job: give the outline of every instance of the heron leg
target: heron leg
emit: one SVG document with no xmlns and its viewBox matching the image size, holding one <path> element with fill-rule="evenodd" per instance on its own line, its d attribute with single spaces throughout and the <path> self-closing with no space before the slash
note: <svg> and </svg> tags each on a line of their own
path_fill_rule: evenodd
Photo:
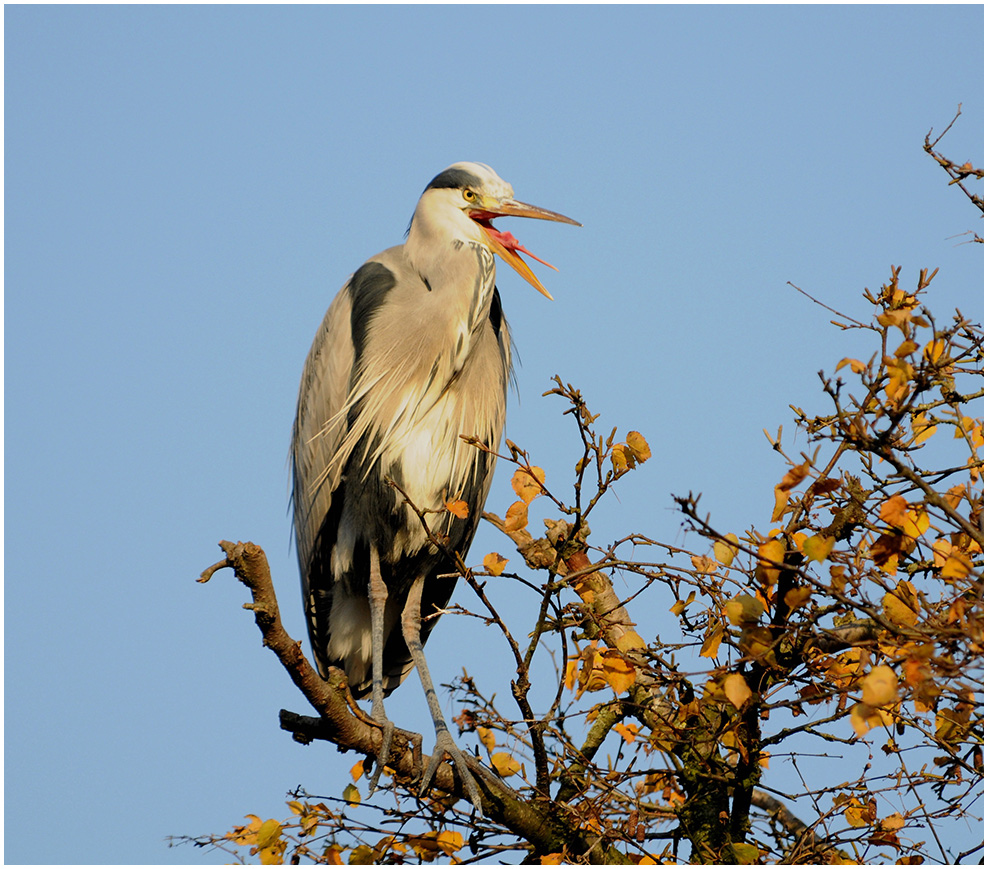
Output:
<svg viewBox="0 0 988 869">
<path fill-rule="evenodd" d="M 369 782 L 369 794 L 374 794 L 382 772 L 389 757 L 394 733 L 394 723 L 388 719 L 384 707 L 383 673 L 384 613 L 388 595 L 387 588 L 381 576 L 379 557 L 376 546 L 370 545 L 370 556 L 369 602 L 371 611 L 372 649 L 372 717 L 382 728 L 382 743 L 377 758 L 374 771 Z"/>
<path fill-rule="evenodd" d="M 420 785 L 420 794 L 425 791 L 432 779 L 444 753 L 449 755 L 458 771 L 465 790 L 478 813 L 482 812 L 480 790 L 459 749 L 455 744 L 445 722 L 427 665 L 421 640 L 421 601 L 425 577 L 418 577 L 411 586 L 401 619 L 403 636 L 421 680 L 434 725 L 436 736 L 436 745 Z"/>
</svg>

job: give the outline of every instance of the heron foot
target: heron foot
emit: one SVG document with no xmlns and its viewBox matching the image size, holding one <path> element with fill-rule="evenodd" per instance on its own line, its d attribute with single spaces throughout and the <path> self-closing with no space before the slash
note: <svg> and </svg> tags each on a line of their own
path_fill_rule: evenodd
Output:
<svg viewBox="0 0 988 869">
<path fill-rule="evenodd" d="M 376 791 L 381 774 L 390 756 L 395 727 L 394 722 L 385 717 L 376 720 L 382 731 L 382 743 L 376 759 L 373 772 L 369 782 L 368 797 Z"/>
<path fill-rule="evenodd" d="M 448 755 L 459 774 L 463 788 L 477 812 L 482 815 L 481 795 L 479 787 L 473 774 L 468 767 L 465 758 L 453 740 L 448 730 L 444 729 L 437 729 L 436 736 L 436 743 L 427 768 L 421 780 L 419 791 L 420 797 L 425 793 L 442 759 L 444 754 Z"/>
</svg>

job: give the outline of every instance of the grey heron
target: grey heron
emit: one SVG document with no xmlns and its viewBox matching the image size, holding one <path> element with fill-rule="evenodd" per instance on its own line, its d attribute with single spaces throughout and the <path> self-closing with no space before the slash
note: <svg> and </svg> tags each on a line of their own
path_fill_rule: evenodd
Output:
<svg viewBox="0 0 988 869">
<path fill-rule="evenodd" d="M 452 560 L 430 540 L 419 518 L 390 483 L 394 481 L 427 519 L 432 536 L 447 540 L 449 549 L 464 555 L 474 536 L 493 475 L 495 456 L 465 442 L 460 435 L 474 436 L 494 451 L 501 441 L 511 360 L 509 334 L 495 280 L 495 255 L 500 256 L 546 297 L 552 298 L 519 254 L 533 256 L 509 233 L 496 230 L 490 221 L 501 216 L 527 217 L 580 225 L 569 217 L 515 200 L 512 188 L 484 163 L 462 162 L 448 167 L 429 183 L 418 202 L 404 243 L 368 259 L 348 280 L 330 304 L 304 364 L 292 437 L 294 527 L 308 631 L 318 669 L 325 678 L 329 667 L 343 668 L 354 698 L 372 697 L 372 716 L 382 728 L 382 744 L 370 785 L 373 792 L 390 751 L 394 726 L 385 713 L 383 701 L 416 667 L 425 691 L 436 732 L 436 748 L 420 785 L 425 790 L 445 752 L 453 760 L 472 802 L 479 808 L 479 789 L 446 727 L 422 648 L 437 621 L 434 615 L 448 604 L 456 582 Z M 464 520 L 443 507 L 451 501 L 465 501 L 469 512 Z"/>
</svg>

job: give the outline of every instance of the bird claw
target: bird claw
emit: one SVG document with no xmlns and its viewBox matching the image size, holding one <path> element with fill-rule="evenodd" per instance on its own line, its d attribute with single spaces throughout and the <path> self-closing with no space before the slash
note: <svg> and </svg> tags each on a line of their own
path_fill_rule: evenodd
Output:
<svg viewBox="0 0 988 869">
<path fill-rule="evenodd" d="M 380 777 L 390 756 L 395 728 L 393 721 L 385 718 L 376 722 L 382 729 L 382 743 L 375 762 L 373 773 L 369 781 L 368 797 L 376 791 Z"/>
<path fill-rule="evenodd" d="M 429 764 L 420 782 L 419 793 L 420 797 L 426 792 L 444 755 L 448 755 L 459 774 L 462 786 L 478 814 L 482 814 L 482 809 L 480 789 L 474 776 L 468 767 L 465 758 L 447 730 L 437 730 L 435 747 L 430 759 Z"/>
</svg>

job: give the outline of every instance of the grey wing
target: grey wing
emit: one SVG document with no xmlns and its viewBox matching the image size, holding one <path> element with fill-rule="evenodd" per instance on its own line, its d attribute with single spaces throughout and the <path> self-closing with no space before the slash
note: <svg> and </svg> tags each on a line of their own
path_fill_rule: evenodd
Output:
<svg viewBox="0 0 988 869">
<path fill-rule="evenodd" d="M 306 360 L 301 381 L 291 447 L 292 471 L 292 498 L 296 547 L 300 570 L 304 606 L 316 658 L 322 668 L 322 652 L 317 641 L 319 612 L 328 613 L 331 604 L 332 584 L 322 581 L 320 589 L 311 589 L 313 558 L 319 534 L 333 506 L 333 495 L 339 484 L 343 465 L 340 448 L 347 432 L 347 416 L 345 408 L 350 386 L 355 355 L 351 324 L 351 299 L 348 282 L 331 304 L 319 328 Z M 320 598 L 318 607 L 313 593 Z"/>
</svg>

